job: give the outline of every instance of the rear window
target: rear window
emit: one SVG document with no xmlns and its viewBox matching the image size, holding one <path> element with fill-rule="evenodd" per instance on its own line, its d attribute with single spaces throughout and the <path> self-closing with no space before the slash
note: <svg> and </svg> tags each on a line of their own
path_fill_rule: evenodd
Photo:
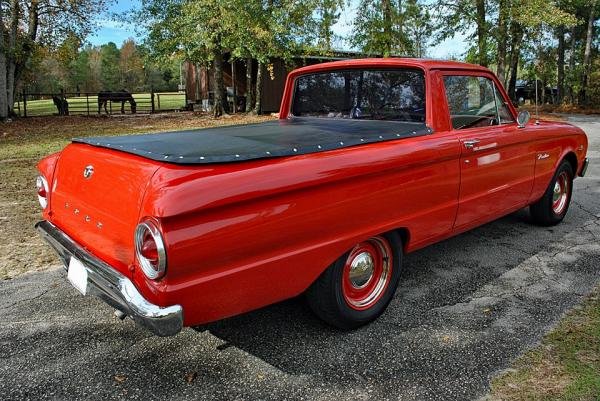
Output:
<svg viewBox="0 0 600 401">
<path fill-rule="evenodd" d="M 337 118 L 348 119 L 377 120 L 418 122 L 425 122 L 425 81 L 423 71 L 414 69 L 364 70 L 353 69 L 347 70 L 331 71 L 300 76 L 296 79 L 292 110 L 293 115 L 299 117 Z"/>
</svg>

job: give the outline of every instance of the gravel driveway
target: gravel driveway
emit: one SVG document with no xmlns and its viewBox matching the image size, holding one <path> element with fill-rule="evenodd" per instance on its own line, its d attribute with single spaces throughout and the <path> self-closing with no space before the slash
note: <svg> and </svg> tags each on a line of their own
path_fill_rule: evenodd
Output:
<svg viewBox="0 0 600 401">
<path fill-rule="evenodd" d="M 300 298 L 208 326 L 202 333 L 187 329 L 173 338 L 157 338 L 136 327 L 131 320 L 118 321 L 107 306 L 92 298 L 80 296 L 67 282 L 61 267 L 0 282 L 0 399 L 160 399 L 245 400 L 268 399 L 340 400 L 345 399 L 396 399 L 409 400 L 474 399 L 486 394 L 491 376 L 505 368 L 525 350 L 535 345 L 569 308 L 580 302 L 600 281 L 600 185 L 600 118 L 580 117 L 571 120 L 589 133 L 591 164 L 586 178 L 575 180 L 575 195 L 565 222 L 557 227 L 543 228 L 530 225 L 525 210 L 407 256 L 400 288 L 386 313 L 376 323 L 349 333 L 336 332 L 318 321 Z"/>
</svg>

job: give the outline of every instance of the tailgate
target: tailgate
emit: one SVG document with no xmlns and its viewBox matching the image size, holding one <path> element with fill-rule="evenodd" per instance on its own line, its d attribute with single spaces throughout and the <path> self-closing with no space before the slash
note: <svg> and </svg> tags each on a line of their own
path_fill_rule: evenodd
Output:
<svg viewBox="0 0 600 401">
<path fill-rule="evenodd" d="M 158 163 L 124 153 L 87 145 L 71 144 L 62 151 L 56 168 L 50 194 L 51 221 L 87 250 L 125 274 L 130 275 L 127 267 L 134 262 L 134 231 L 137 224 L 146 187 L 158 167 Z"/>
</svg>

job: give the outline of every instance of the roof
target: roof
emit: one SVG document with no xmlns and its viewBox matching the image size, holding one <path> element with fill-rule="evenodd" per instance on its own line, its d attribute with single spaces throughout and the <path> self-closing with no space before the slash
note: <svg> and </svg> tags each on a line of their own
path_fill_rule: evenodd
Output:
<svg viewBox="0 0 600 401">
<path fill-rule="evenodd" d="M 331 69 L 347 68 L 370 67 L 407 67 L 420 68 L 424 70 L 445 69 L 465 69 L 477 71 L 491 72 L 485 67 L 478 65 L 461 62 L 429 59 L 407 58 L 363 58 L 361 59 L 355 59 L 327 62 L 300 68 L 294 71 L 295 75 L 310 72 Z"/>
</svg>

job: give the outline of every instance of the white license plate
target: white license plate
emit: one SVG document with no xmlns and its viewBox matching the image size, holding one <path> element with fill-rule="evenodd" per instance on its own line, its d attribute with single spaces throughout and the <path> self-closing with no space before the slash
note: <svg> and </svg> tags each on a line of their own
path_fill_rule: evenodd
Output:
<svg viewBox="0 0 600 401">
<path fill-rule="evenodd" d="M 84 295 L 86 294 L 87 288 L 87 282 L 88 276 L 87 271 L 85 267 L 79 260 L 72 256 L 69 263 L 68 272 L 68 279 L 76 289 Z"/>
</svg>

